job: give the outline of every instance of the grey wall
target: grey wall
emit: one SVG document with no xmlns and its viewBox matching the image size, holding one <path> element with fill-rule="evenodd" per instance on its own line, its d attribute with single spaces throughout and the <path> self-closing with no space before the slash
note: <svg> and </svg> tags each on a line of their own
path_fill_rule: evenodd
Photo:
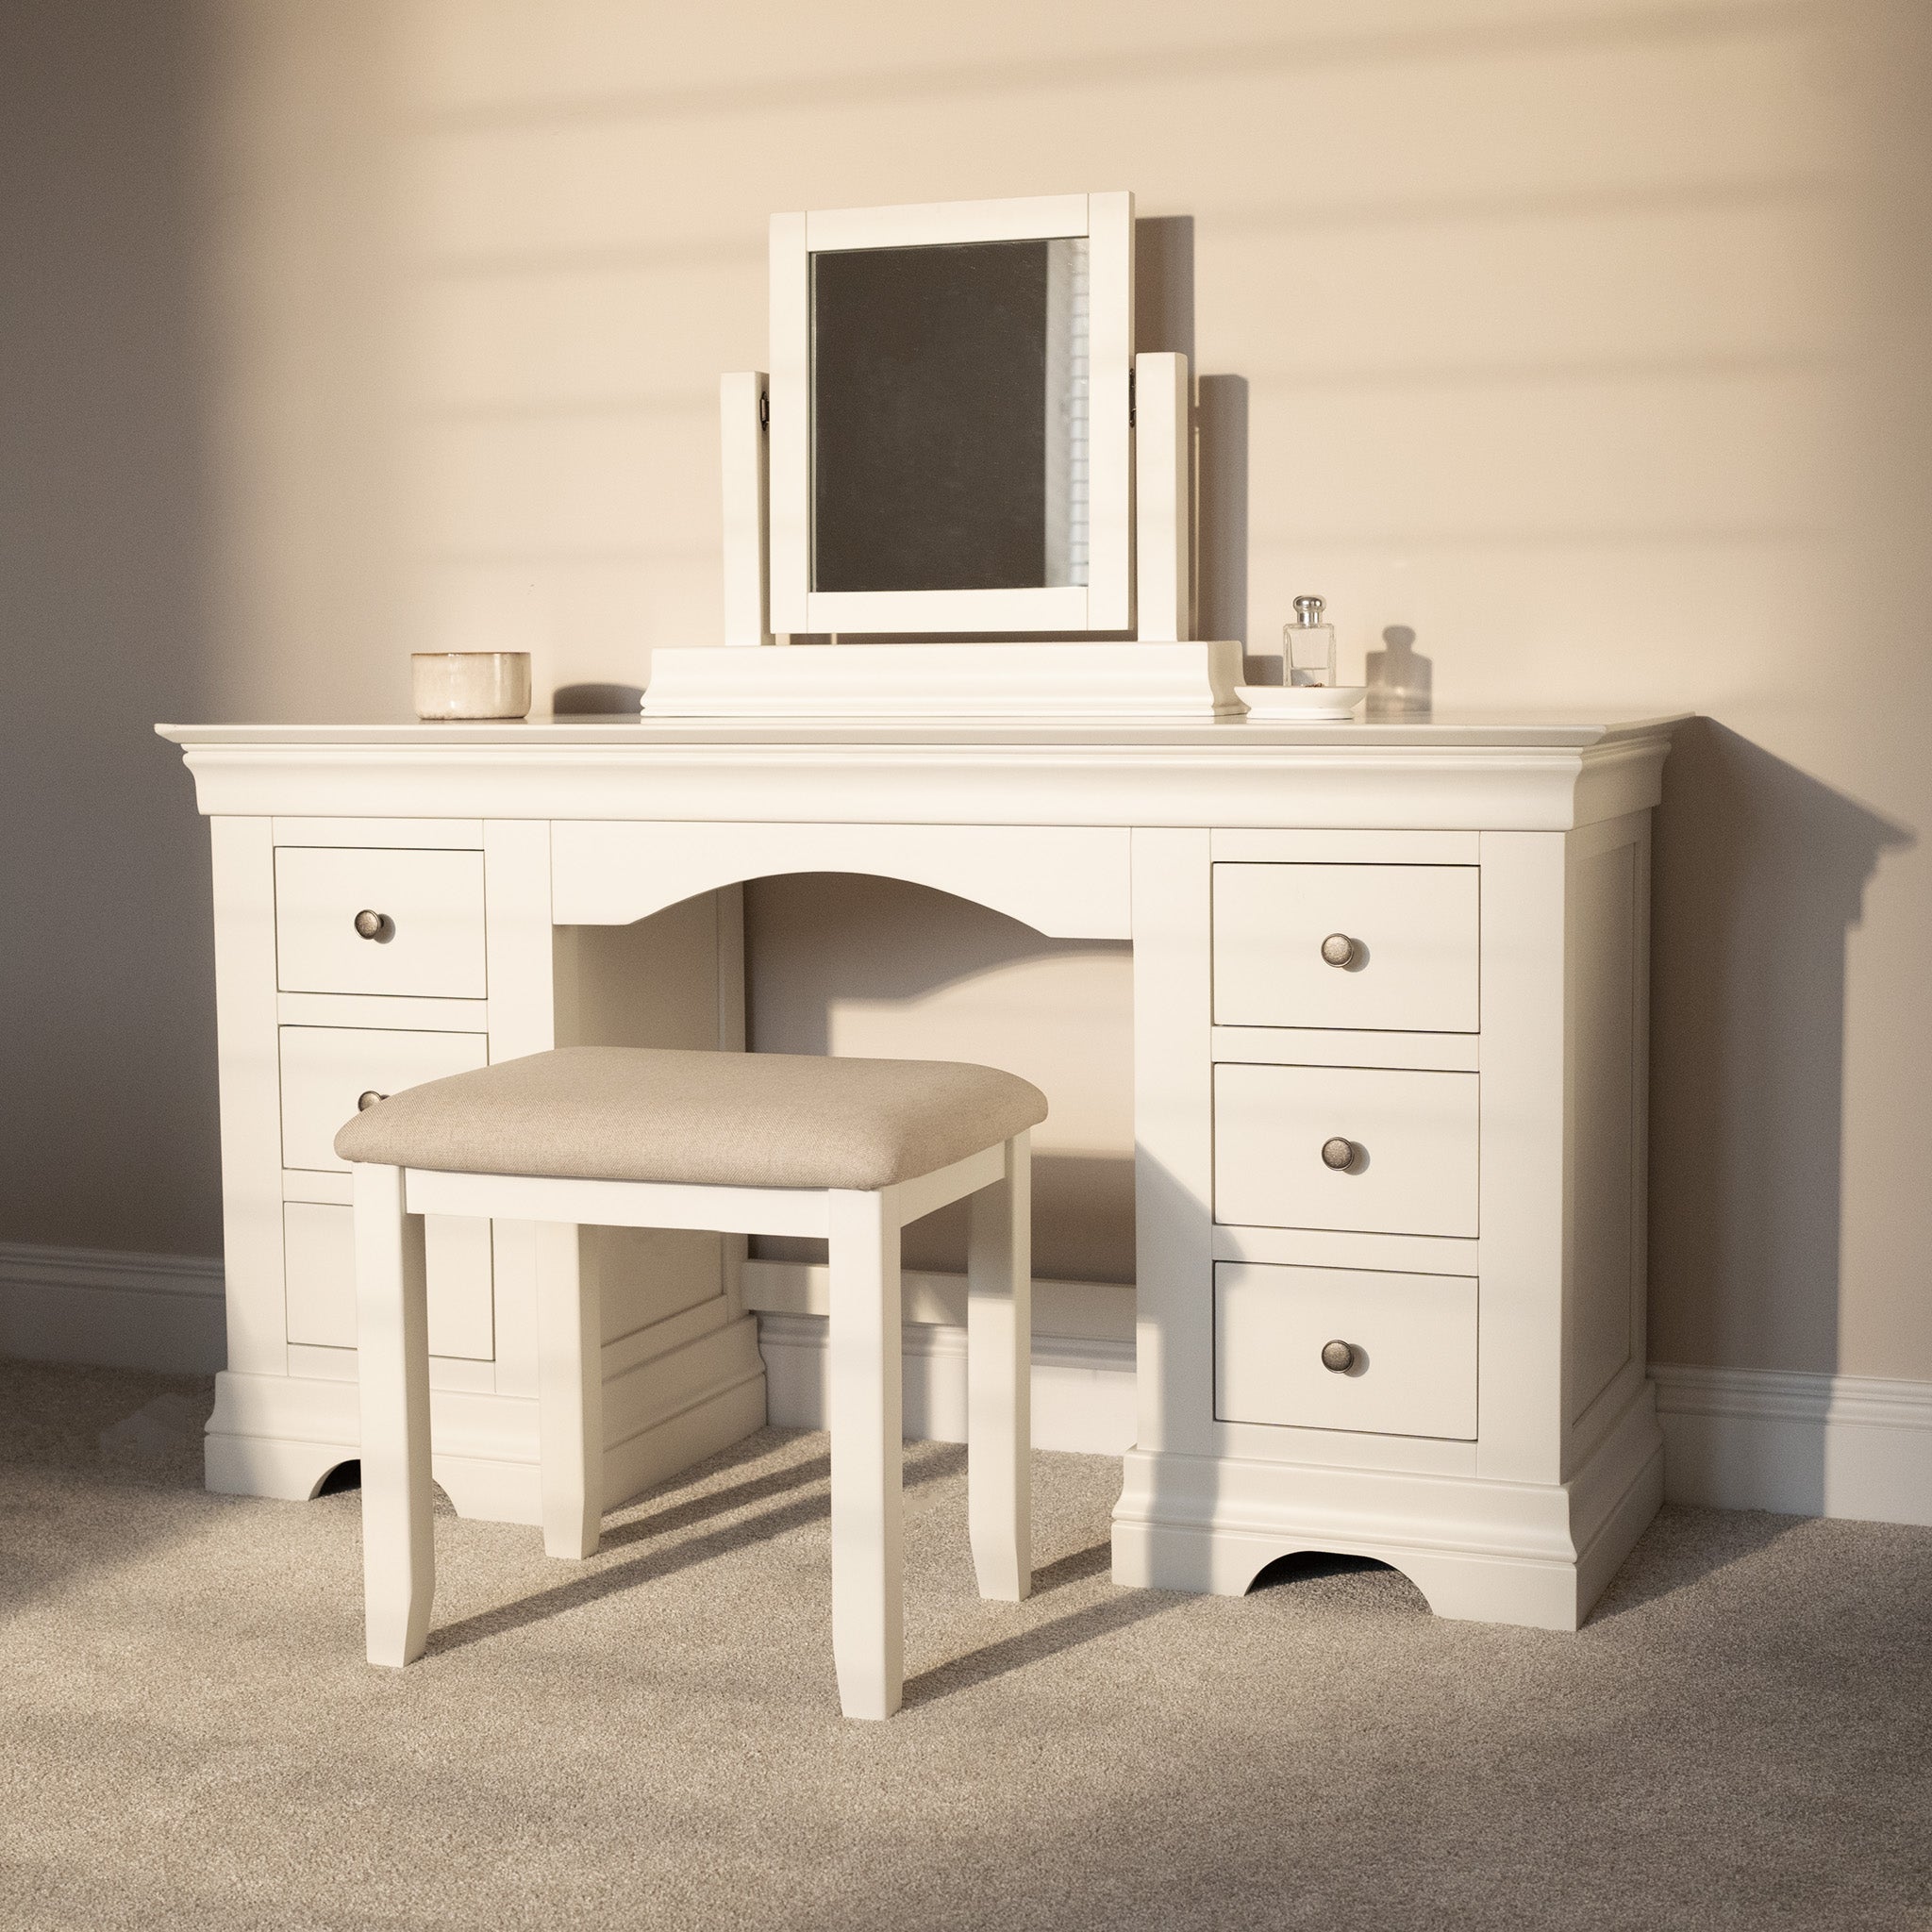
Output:
<svg viewBox="0 0 1932 1932">
<path fill-rule="evenodd" d="M 212 702 L 207 667 L 209 509 L 202 241 L 210 213 L 194 150 L 212 76 L 192 8 L 173 0 L 8 0 L 0 19 L 0 1239 L 208 1255 L 220 1244 L 207 843 L 174 750 L 151 737 L 156 718 L 203 713 Z"/>
</svg>

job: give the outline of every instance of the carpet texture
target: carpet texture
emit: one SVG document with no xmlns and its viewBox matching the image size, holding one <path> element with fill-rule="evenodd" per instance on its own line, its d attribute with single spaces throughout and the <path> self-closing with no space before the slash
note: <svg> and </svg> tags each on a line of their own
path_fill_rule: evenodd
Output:
<svg viewBox="0 0 1932 1932">
<path fill-rule="evenodd" d="M 55 1928 L 669 1927 L 1336 1928 L 1932 1927 L 1932 1531 L 1729 1512 L 1666 1510 L 1583 1632 L 1570 1636 L 1435 1620 L 1395 1573 L 1311 1558 L 1244 1600 L 1115 1590 L 1106 1546 L 1118 1465 L 1062 1454 L 1036 1457 L 1037 1594 L 1020 1607 L 978 1602 L 966 1546 L 962 1451 L 908 1445 L 908 1707 L 883 1726 L 841 1722 L 830 1675 L 825 1438 L 769 1431 L 608 1518 L 604 1551 L 583 1565 L 547 1561 L 534 1530 L 438 1516 L 439 1597 L 429 1657 L 403 1674 L 362 1663 L 357 1493 L 300 1505 L 208 1495 L 198 1487 L 203 1381 L 0 1362 L 0 1924 Z"/>
</svg>

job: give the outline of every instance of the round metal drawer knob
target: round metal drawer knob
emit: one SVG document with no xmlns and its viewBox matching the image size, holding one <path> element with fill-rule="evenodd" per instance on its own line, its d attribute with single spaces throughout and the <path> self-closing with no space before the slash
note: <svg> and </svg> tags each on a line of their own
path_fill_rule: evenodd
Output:
<svg viewBox="0 0 1932 1932">
<path fill-rule="evenodd" d="M 1338 968 L 1346 968 L 1355 962 L 1357 956 L 1357 942 L 1348 936 L 1340 932 L 1328 934 L 1321 942 L 1321 956 L 1325 963 Z"/>
<path fill-rule="evenodd" d="M 393 937 L 395 930 L 394 922 L 385 913 L 364 908 L 356 914 L 354 920 L 355 930 L 362 939 L 385 942 Z"/>
<path fill-rule="evenodd" d="M 375 1090 L 365 1090 L 358 1095 L 357 1104 L 358 1112 L 365 1111 L 389 1096 Z"/>
<path fill-rule="evenodd" d="M 1322 1347 L 1321 1357 L 1324 1367 L 1332 1373 L 1345 1373 L 1355 1367 L 1357 1359 L 1357 1352 L 1353 1345 L 1344 1341 L 1335 1340 L 1327 1342 Z"/>
<path fill-rule="evenodd" d="M 1346 1138 L 1335 1137 L 1324 1141 L 1321 1151 L 1323 1161 L 1329 1169 L 1339 1171 L 1347 1169 L 1356 1161 L 1358 1152 L 1356 1143 Z"/>
</svg>

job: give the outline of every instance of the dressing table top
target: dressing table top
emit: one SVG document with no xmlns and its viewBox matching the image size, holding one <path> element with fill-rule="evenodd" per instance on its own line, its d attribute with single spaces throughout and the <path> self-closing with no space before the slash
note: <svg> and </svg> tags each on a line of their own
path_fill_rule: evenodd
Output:
<svg viewBox="0 0 1932 1932">
<path fill-rule="evenodd" d="M 838 746 L 971 745 L 1026 747 L 1119 745 L 1148 749 L 1216 747 L 1238 755 L 1259 750 L 1586 748 L 1666 738 L 1688 713 L 1599 723 L 1580 715 L 1449 712 L 1420 720 L 1297 722 L 1246 718 L 1193 723 L 962 721 L 958 723 L 816 720 L 803 723 L 639 718 L 630 713 L 575 715 L 486 723 L 392 721 L 360 724 L 160 724 L 158 735 L 184 746 L 299 746 L 651 748 L 741 744 Z"/>
<path fill-rule="evenodd" d="M 592 718 L 488 724 L 158 725 L 159 734 L 182 746 L 203 814 L 220 816 L 750 822 L 1559 831 L 1655 806 L 1674 718 L 1623 722 L 1448 716 L 1426 723 L 1140 722 L 743 722 Z"/>
</svg>

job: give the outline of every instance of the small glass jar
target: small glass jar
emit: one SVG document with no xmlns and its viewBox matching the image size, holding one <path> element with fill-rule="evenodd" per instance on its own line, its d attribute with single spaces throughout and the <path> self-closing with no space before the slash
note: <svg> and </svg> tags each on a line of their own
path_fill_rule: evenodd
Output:
<svg viewBox="0 0 1932 1932">
<path fill-rule="evenodd" d="M 1295 619 L 1283 626 L 1283 655 L 1287 684 L 1296 687 L 1333 687 L 1336 682 L 1336 644 L 1333 625 L 1321 620 L 1325 601 L 1319 596 L 1302 595 L 1294 598 Z"/>
</svg>

